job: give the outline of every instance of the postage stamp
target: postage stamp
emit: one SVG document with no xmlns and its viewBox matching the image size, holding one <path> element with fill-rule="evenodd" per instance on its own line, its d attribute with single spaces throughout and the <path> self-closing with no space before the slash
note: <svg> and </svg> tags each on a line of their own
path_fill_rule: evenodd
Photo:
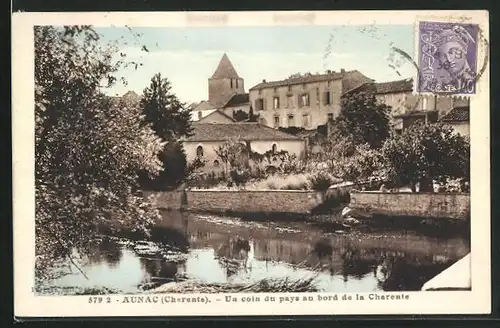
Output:
<svg viewBox="0 0 500 328">
<path fill-rule="evenodd" d="M 456 22 L 437 22 L 423 21 L 418 23 L 418 59 L 420 71 L 417 92 L 445 93 L 469 95 L 476 93 L 477 63 L 478 31 L 478 24 L 468 24 Z"/>
<path fill-rule="evenodd" d="M 469 314 L 490 312 L 489 93 L 488 61 L 481 37 L 488 38 L 488 13 L 475 11 L 312 12 L 205 12 L 17 13 L 13 14 L 13 85 L 14 241 L 15 313 L 17 317 L 174 316 L 257 316 L 395 314 Z"/>
</svg>

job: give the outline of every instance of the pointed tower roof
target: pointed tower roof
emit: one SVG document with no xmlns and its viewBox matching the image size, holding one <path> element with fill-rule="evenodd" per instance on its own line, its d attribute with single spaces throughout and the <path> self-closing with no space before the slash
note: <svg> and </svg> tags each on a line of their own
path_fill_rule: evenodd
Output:
<svg viewBox="0 0 500 328">
<path fill-rule="evenodd" d="M 216 70 L 212 76 L 212 78 L 216 79 L 221 78 L 235 78 L 233 79 L 239 78 L 239 77 L 234 67 L 225 52 L 222 57 Z"/>
</svg>

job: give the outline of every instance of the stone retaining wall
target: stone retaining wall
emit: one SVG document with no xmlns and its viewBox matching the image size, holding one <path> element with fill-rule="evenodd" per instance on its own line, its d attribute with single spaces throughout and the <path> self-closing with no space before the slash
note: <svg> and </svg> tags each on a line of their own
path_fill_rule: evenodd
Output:
<svg viewBox="0 0 500 328">
<path fill-rule="evenodd" d="M 152 191 L 144 192 L 158 208 L 177 210 L 183 208 L 198 211 L 217 211 L 280 213 L 290 213 L 305 214 L 323 202 L 323 193 L 312 191 L 289 191 L 279 190 L 243 191 L 190 190 L 186 192 L 187 206 L 182 206 L 182 191 L 150 192 Z"/>
<path fill-rule="evenodd" d="M 470 195 L 465 193 L 458 193 L 454 194 L 448 193 L 422 193 L 400 192 L 396 193 L 384 192 L 365 192 L 351 191 L 349 207 L 359 210 L 374 214 L 393 216 L 405 216 L 435 218 L 469 219 L 470 207 Z"/>
</svg>

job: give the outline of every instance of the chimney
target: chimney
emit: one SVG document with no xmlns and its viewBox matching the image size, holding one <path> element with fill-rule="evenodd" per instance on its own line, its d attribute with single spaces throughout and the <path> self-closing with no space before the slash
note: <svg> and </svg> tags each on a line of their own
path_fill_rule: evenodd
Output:
<svg viewBox="0 0 500 328">
<path fill-rule="evenodd" d="M 332 74 L 332 72 L 329 68 L 327 71 L 327 74 Z"/>
<path fill-rule="evenodd" d="M 266 79 L 264 79 L 263 78 L 262 83 L 266 83 Z"/>
<path fill-rule="evenodd" d="M 342 68 L 341 70 L 341 74 L 345 74 L 345 69 Z"/>
</svg>

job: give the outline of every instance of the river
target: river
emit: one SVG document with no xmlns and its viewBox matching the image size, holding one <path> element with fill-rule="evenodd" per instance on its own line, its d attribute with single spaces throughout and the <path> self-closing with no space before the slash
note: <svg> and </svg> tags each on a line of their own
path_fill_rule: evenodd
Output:
<svg viewBox="0 0 500 328">
<path fill-rule="evenodd" d="M 78 289 L 105 289 L 109 292 L 124 293 L 137 293 L 167 283 L 190 280 L 212 283 L 251 283 L 266 278 L 278 278 L 305 279 L 315 276 L 314 283 L 318 290 L 328 292 L 418 291 L 425 282 L 470 252 L 469 240 L 459 237 L 442 237 L 413 232 L 377 231 L 368 233 L 336 230 L 311 224 L 292 222 L 253 222 L 227 217 L 171 212 L 163 212 L 156 234 L 173 244 L 175 249 L 167 248 L 150 241 L 133 242 L 123 238 L 109 237 L 98 244 L 90 257 L 81 260 L 79 265 L 86 275 L 87 279 L 75 268 L 44 286 L 45 290 L 58 290 L 57 294 L 72 293 Z"/>
</svg>

